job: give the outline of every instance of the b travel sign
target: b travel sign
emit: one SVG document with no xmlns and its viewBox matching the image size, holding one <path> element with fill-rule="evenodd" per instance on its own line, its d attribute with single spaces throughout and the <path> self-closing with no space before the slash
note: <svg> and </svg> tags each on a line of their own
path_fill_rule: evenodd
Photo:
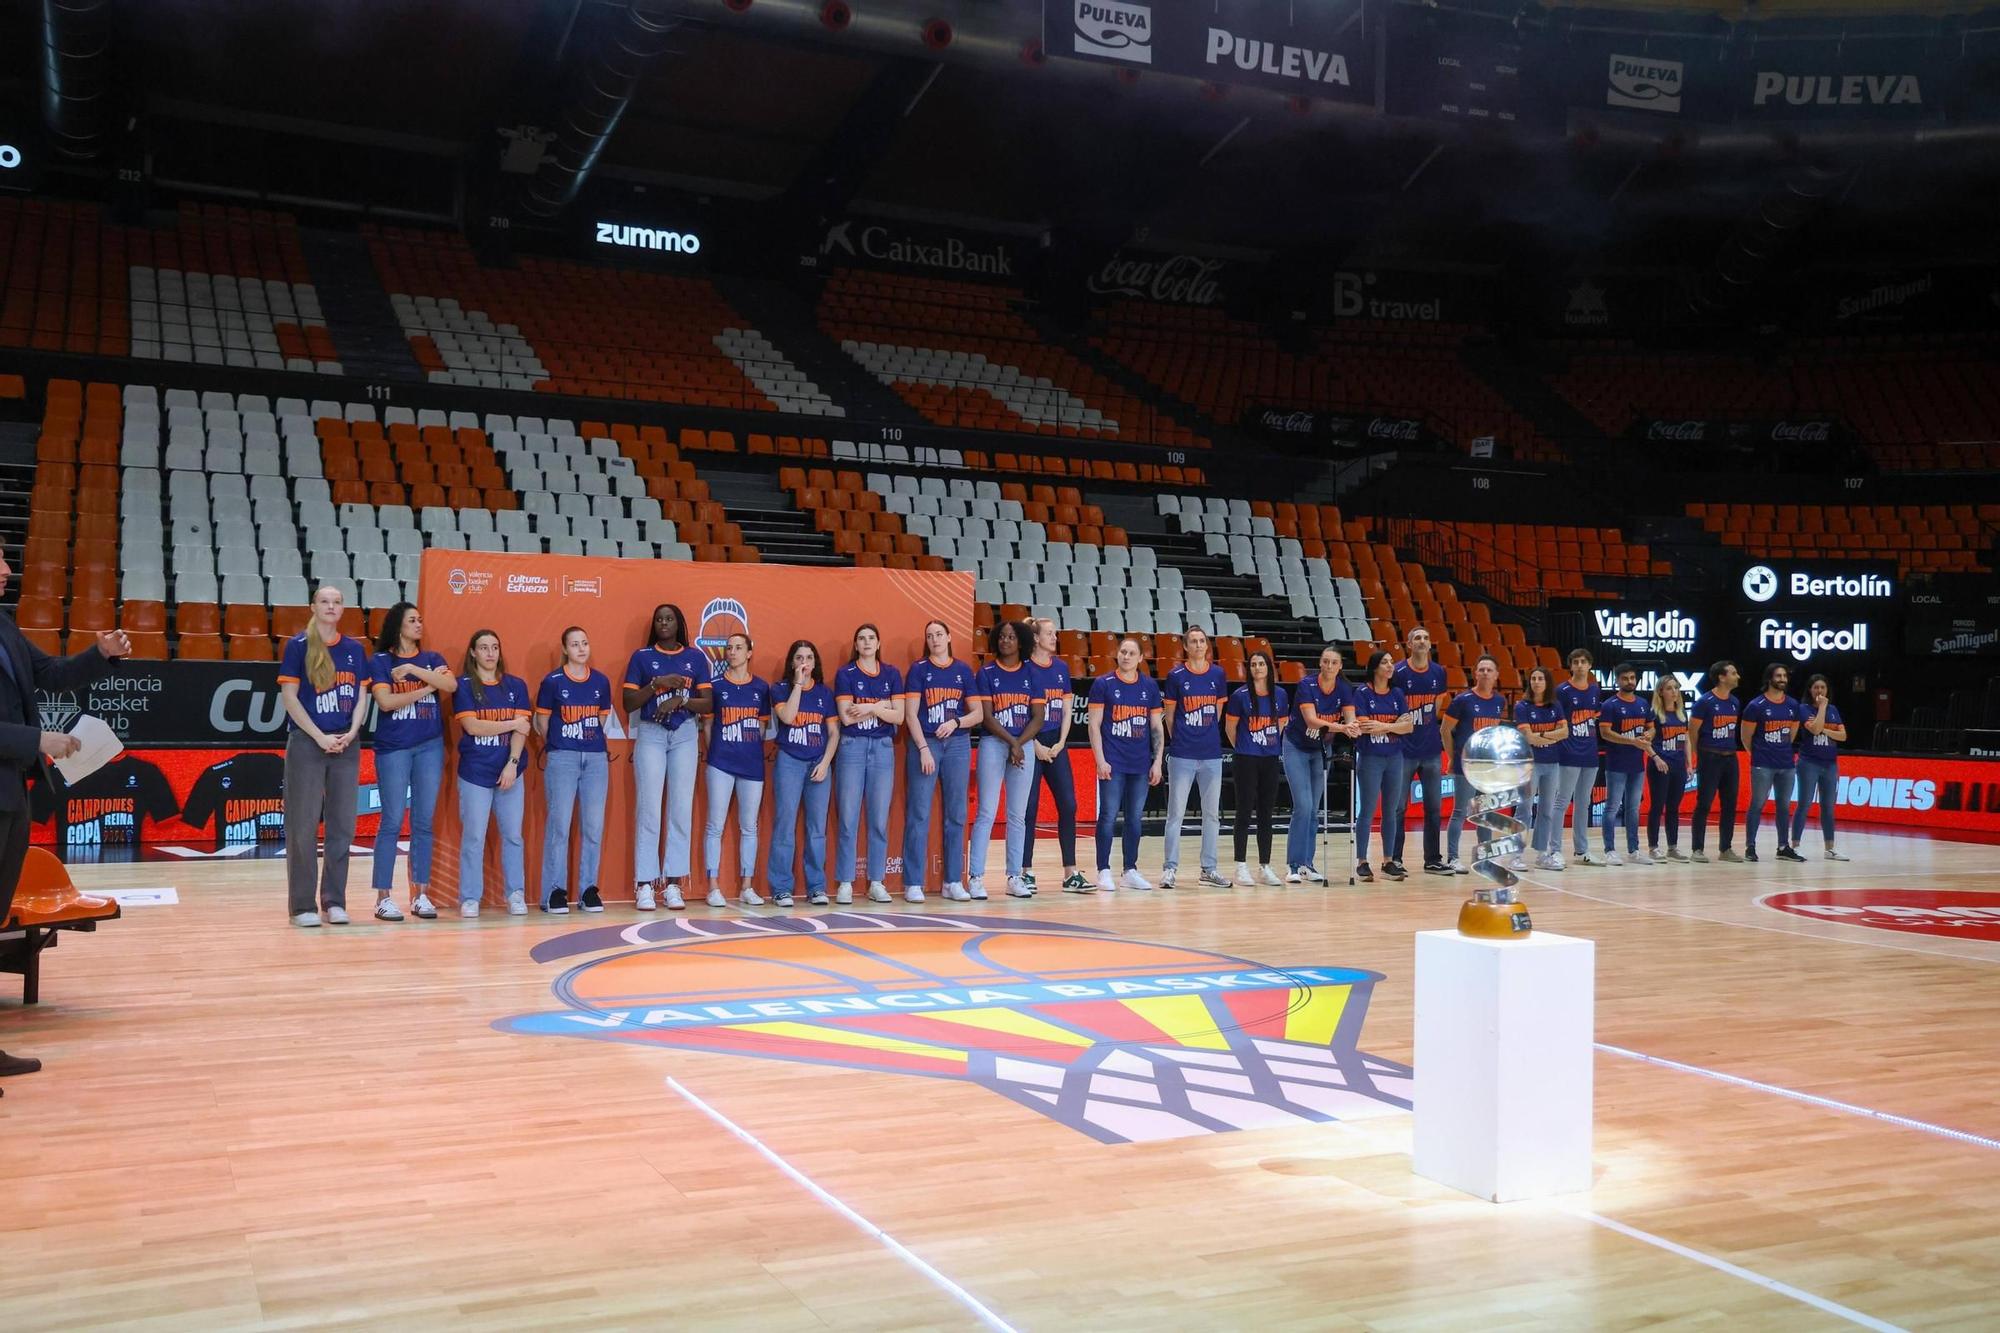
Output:
<svg viewBox="0 0 2000 1333">
<path fill-rule="evenodd" d="M 1297 4 L 1290 0 L 1213 0 L 1197 5 L 1182 0 L 1043 0 L 1043 46 L 1049 56 L 1110 64 L 1138 73 L 1150 71 L 1213 82 L 1254 86 L 1298 97 L 1374 105 L 1376 101 L 1375 35 L 1359 20 L 1359 7 Z"/>
</svg>

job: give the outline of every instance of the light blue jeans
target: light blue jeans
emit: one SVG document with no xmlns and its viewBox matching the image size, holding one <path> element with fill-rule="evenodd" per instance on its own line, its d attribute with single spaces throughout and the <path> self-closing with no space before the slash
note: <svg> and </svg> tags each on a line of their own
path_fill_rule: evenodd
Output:
<svg viewBox="0 0 2000 1333">
<path fill-rule="evenodd" d="M 1588 831 L 1590 826 L 1593 785 L 1597 770 L 1595 766 L 1560 765 L 1560 783 L 1551 816 L 1552 824 L 1551 849 L 1560 845 L 1560 831 L 1565 813 L 1573 806 L 1572 838 L 1573 854 L 1580 855 L 1588 851 Z"/>
<path fill-rule="evenodd" d="M 1288 869 L 1314 865 L 1316 824 L 1325 793 L 1326 771 L 1320 747 L 1300 748 L 1287 736 L 1282 743 L 1282 759 L 1290 794 L 1291 810 L 1287 836 L 1286 859 Z"/>
<path fill-rule="evenodd" d="M 1370 832 L 1378 804 L 1381 808 L 1382 842 L 1385 852 L 1394 847 L 1403 829 L 1408 797 L 1405 758 L 1398 749 L 1391 748 L 1378 754 L 1372 746 L 1357 747 L 1356 766 L 1357 799 L 1354 826 L 1356 861 L 1367 861 Z"/>
<path fill-rule="evenodd" d="M 1165 827 L 1164 866 L 1171 871 L 1179 865 L 1179 843 L 1191 788 L 1198 788 L 1201 810 L 1201 869 L 1212 873 L 1217 871 L 1222 763 L 1220 757 L 1200 760 L 1167 756 L 1166 763 L 1169 788 L 1167 817 Z"/>
<path fill-rule="evenodd" d="M 546 906 L 555 889 L 567 889 L 571 819 L 575 807 L 581 802 L 580 849 L 576 890 L 597 887 L 608 784 L 608 758 L 604 752 L 557 750 L 547 752 L 544 773 L 544 793 L 548 812 L 543 833 L 541 880 L 541 905 Z"/>
<path fill-rule="evenodd" d="M 1522 818 L 1529 824 L 1531 844 L 1535 853 L 1542 854 L 1559 849 L 1561 828 L 1559 804 L 1565 769 L 1557 763 L 1537 763 L 1534 768 L 1531 782 L 1522 788 Z"/>
<path fill-rule="evenodd" d="M 704 844 L 705 864 L 712 888 L 718 887 L 722 861 L 722 842 L 732 796 L 736 807 L 736 822 L 739 835 L 739 883 L 747 887 L 753 882 L 758 846 L 758 827 L 764 784 L 763 780 L 740 777 L 709 766 L 706 775 L 707 808 Z"/>
<path fill-rule="evenodd" d="M 1625 772 L 1606 768 L 1607 799 L 1603 817 L 1603 845 L 1607 852 L 1615 850 L 1617 828 L 1622 823 L 1626 830 L 1629 853 L 1638 853 L 1640 812 L 1645 786 L 1645 772 Z"/>
<path fill-rule="evenodd" d="M 969 874 L 974 881 L 984 878 L 992 829 L 998 817 L 1003 789 L 1005 801 L 1005 865 L 1009 879 L 1020 876 L 1024 851 L 1027 802 L 1033 788 L 1034 762 L 1031 738 L 1023 748 L 1023 764 L 1016 766 L 1010 763 L 1008 743 L 989 733 L 981 737 L 976 770 L 979 792 L 978 809 L 972 827 Z"/>
<path fill-rule="evenodd" d="M 1790 847 L 1793 817 L 1792 802 L 1798 773 L 1792 768 L 1768 768 L 1752 766 L 1749 799 L 1745 821 L 1745 850 L 1754 851 L 1766 797 L 1775 797 L 1777 839 L 1780 848 Z"/>
<path fill-rule="evenodd" d="M 385 892 L 393 889 L 393 875 L 402 824 L 407 809 L 410 825 L 409 882 L 413 889 L 429 887 L 434 849 L 434 815 L 442 784 L 445 742 L 440 738 L 407 748 L 376 751 L 377 784 L 383 808 L 373 854 L 373 888 Z"/>
<path fill-rule="evenodd" d="M 693 802 L 700 763 L 699 727 L 691 720 L 670 731 L 660 724 L 642 721 L 636 724 L 632 757 L 635 776 L 635 823 L 634 882 L 644 885 L 661 878 L 677 881 L 687 878 L 691 868 Z M 663 793 L 667 802 L 665 847 L 662 851 L 661 824 Z"/>
<path fill-rule="evenodd" d="M 1820 808 L 1820 823 L 1824 846 L 1832 847 L 1835 843 L 1835 810 L 1838 788 L 1838 764 L 1823 764 L 1801 760 L 1798 765 L 1798 790 L 1792 829 L 1792 846 L 1797 846 L 1804 832 L 1810 808 L 1816 797 Z"/>
<path fill-rule="evenodd" d="M 963 882 L 966 856 L 966 817 L 971 755 L 970 737 L 965 732 L 956 732 L 942 741 L 929 740 L 935 771 L 929 775 L 922 772 L 921 751 L 911 745 L 907 758 L 903 872 L 905 887 L 921 887 L 927 880 L 930 824 L 934 795 L 942 792 L 942 884 L 954 884 Z"/>
<path fill-rule="evenodd" d="M 498 823 L 504 889 L 508 895 L 525 892 L 525 867 L 523 828 L 525 781 L 517 779 L 509 790 L 485 787 L 460 779 L 457 784 L 461 826 L 459 903 L 481 901 L 484 895 L 483 880 L 484 853 L 489 819 Z"/>
<path fill-rule="evenodd" d="M 855 877 L 859 825 L 865 796 L 868 827 L 867 870 L 871 883 L 886 878 L 889 815 L 894 791 L 894 739 L 889 733 L 876 737 L 844 734 L 835 759 L 837 830 L 835 878 L 840 883 L 851 883 Z"/>
<path fill-rule="evenodd" d="M 805 812 L 806 838 L 803 864 L 805 884 L 809 893 L 824 893 L 826 886 L 826 823 L 834 783 L 831 773 L 822 781 L 811 781 L 811 772 L 819 764 L 819 759 L 802 759 L 781 748 L 773 761 L 772 776 L 774 819 L 767 877 L 773 896 L 790 897 L 794 888 L 794 863 L 798 815 L 802 804 Z"/>
</svg>

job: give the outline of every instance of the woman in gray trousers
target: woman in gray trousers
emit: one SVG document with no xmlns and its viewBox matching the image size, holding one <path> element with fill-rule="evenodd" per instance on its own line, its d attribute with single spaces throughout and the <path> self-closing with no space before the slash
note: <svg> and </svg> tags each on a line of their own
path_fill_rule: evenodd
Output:
<svg viewBox="0 0 2000 1333">
<path fill-rule="evenodd" d="M 325 585 L 315 592 L 310 624 L 286 643 L 278 678 L 289 721 L 284 782 L 289 913 L 295 927 L 318 927 L 323 923 L 346 925 L 345 894 L 358 797 L 360 748 L 357 738 L 368 713 L 363 685 L 370 673 L 366 646 L 339 630 L 345 602 L 339 589 Z M 318 832 L 325 825 L 324 864 L 318 853 Z"/>
</svg>

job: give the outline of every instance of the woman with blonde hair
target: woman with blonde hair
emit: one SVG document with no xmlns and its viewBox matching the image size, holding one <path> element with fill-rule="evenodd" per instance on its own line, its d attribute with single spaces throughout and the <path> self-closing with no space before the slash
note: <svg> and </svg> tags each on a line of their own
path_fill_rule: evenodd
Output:
<svg viewBox="0 0 2000 1333">
<path fill-rule="evenodd" d="M 340 630 L 345 598 L 337 588 L 324 585 L 315 591 L 310 624 L 285 645 L 278 679 L 289 726 L 285 757 L 286 856 L 290 915 L 295 927 L 318 927 L 322 924 L 348 925 L 345 896 L 358 799 L 360 749 L 356 741 L 367 715 L 361 682 L 370 676 L 367 648 Z M 317 840 L 322 822 L 326 828 L 323 864 Z"/>
<path fill-rule="evenodd" d="M 1687 859 L 1678 847 L 1680 807 L 1686 787 L 1688 746 L 1686 707 L 1680 683 L 1671 672 L 1662 672 L 1651 700 L 1657 728 L 1655 751 L 1647 768 L 1648 802 L 1647 820 L 1649 852 L 1654 860 L 1663 859 L 1660 838 L 1663 820 L 1667 838 L 1664 859 L 1678 862 Z"/>
</svg>

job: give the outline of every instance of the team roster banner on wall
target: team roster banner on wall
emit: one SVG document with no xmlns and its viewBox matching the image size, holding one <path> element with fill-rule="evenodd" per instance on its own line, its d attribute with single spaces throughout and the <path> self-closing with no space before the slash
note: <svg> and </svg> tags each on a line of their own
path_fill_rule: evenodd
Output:
<svg viewBox="0 0 2000 1333">
<path fill-rule="evenodd" d="M 1185 0 L 1043 0 L 1044 48 L 1050 56 L 1085 60 L 1218 82 L 1252 85 L 1296 96 L 1373 105 L 1377 101 L 1373 35 L 1363 24 L 1361 4 L 1299 4 L 1289 0 L 1210 0 L 1196 5 Z"/>
<path fill-rule="evenodd" d="M 810 639 L 821 652 L 829 686 L 836 666 L 846 663 L 855 627 L 870 622 L 881 631 L 883 660 L 902 671 L 921 656 L 924 624 L 936 618 L 950 626 L 959 657 L 971 655 L 973 579 L 967 573 L 624 560 L 432 550 L 425 552 L 421 586 L 428 644 L 455 665 L 474 634 L 490 628 L 500 635 L 507 672 L 525 681 L 532 696 L 541 679 L 558 665 L 560 635 L 571 624 L 584 628 L 593 645 L 593 666 L 611 679 L 616 700 L 630 655 L 645 644 L 654 608 L 664 602 L 679 606 L 695 631 L 694 642 L 719 664 L 725 638 L 744 631 L 753 639 L 752 672 L 769 683 L 780 675 L 786 649 L 795 639 Z M 633 773 L 622 707 L 613 735 L 599 887 L 607 900 L 629 900 L 633 883 Z M 437 847 L 433 883 L 447 903 L 457 897 L 459 841 L 455 731 L 447 748 L 447 775 L 436 818 Z M 525 823 L 527 894 L 538 899 L 545 802 L 539 771 L 539 746 L 530 740 Z M 903 741 L 899 741 L 888 845 L 889 885 L 901 883 Z M 693 872 L 683 886 L 691 893 L 709 888 L 700 846 L 706 811 L 705 783 L 698 783 L 693 816 Z M 487 899 L 504 902 L 497 834 L 489 834 L 484 881 Z M 738 882 L 734 817 L 724 840 L 723 879 L 732 892 Z M 761 815 L 760 847 L 768 850 L 772 810 L 767 799 Z M 760 851 L 755 883 L 764 886 L 764 856 Z M 932 861 L 942 824 L 934 819 Z"/>
<path fill-rule="evenodd" d="M 284 836 L 284 755 L 278 750 L 208 747 L 163 749 L 132 748 L 76 784 L 67 783 L 56 772 L 34 786 L 30 796 L 31 843 L 55 847 L 65 855 L 145 843 L 237 846 L 281 842 Z M 379 822 L 380 804 L 376 788 L 373 751 L 362 750 L 356 835 L 372 837 Z"/>
</svg>

